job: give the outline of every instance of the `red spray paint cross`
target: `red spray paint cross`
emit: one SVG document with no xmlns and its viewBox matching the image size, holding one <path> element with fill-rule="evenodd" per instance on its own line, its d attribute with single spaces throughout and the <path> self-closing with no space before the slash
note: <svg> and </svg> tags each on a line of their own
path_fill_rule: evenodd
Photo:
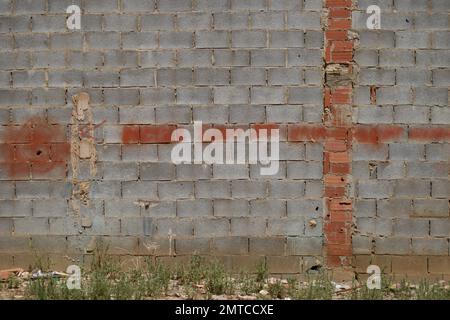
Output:
<svg viewBox="0 0 450 320">
<path fill-rule="evenodd" d="M 29 179 L 30 177 L 34 179 L 61 179 L 66 177 L 66 173 L 67 163 L 70 157 L 70 144 L 67 138 L 64 126 L 58 124 L 54 125 L 47 123 L 44 119 L 38 118 L 33 118 L 22 125 L 11 125 L 7 126 L 2 138 L 3 144 L 0 144 L 0 166 L 4 167 L 10 178 L 15 179 Z"/>
</svg>

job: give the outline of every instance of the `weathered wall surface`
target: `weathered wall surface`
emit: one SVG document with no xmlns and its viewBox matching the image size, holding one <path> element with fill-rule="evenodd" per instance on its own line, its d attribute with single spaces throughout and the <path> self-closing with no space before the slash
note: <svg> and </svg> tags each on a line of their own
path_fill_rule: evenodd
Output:
<svg viewBox="0 0 450 320">
<path fill-rule="evenodd" d="M 353 117 L 356 128 L 355 136 L 361 140 L 353 146 L 353 175 L 355 190 L 355 205 L 354 214 L 358 232 L 353 237 L 353 251 L 357 256 L 358 263 L 363 269 L 370 259 L 370 254 L 375 255 L 371 261 L 389 272 L 416 275 L 449 273 L 450 268 L 449 247 L 450 228 L 449 211 L 450 186 L 449 175 L 450 146 L 449 141 L 450 113 L 448 92 L 450 83 L 450 45 L 449 16 L 450 2 L 446 1 L 379 1 L 382 12 L 381 31 L 367 31 L 365 10 L 372 1 L 359 1 L 358 10 L 353 11 L 353 28 L 359 32 L 359 45 L 355 53 L 355 59 L 359 66 L 359 78 L 355 93 Z"/>
<path fill-rule="evenodd" d="M 59 266 L 85 261 L 100 238 L 110 242 L 110 251 L 122 257 L 149 255 L 164 259 L 183 259 L 193 253 L 218 256 L 232 269 L 252 267 L 264 258 L 273 273 L 300 273 L 325 259 L 329 266 L 354 266 L 361 272 L 372 262 L 391 272 L 450 273 L 449 242 L 450 233 L 449 200 L 450 113 L 448 103 L 450 68 L 449 0 L 388 1 L 312 0 L 0 0 L 0 219 L 0 266 L 26 266 L 33 261 L 33 249 L 49 254 Z M 258 164 L 228 165 L 188 164 L 175 165 L 171 160 L 171 133 L 177 128 L 192 128 L 194 121 L 202 121 L 207 128 L 278 128 L 280 132 L 280 169 L 275 176 L 261 176 Z M 382 7 L 381 30 L 367 30 L 365 9 L 372 3 Z M 73 3 L 81 6 L 81 30 L 68 30 L 66 8 Z"/>
<path fill-rule="evenodd" d="M 1 115 L 2 147 L 0 216 L 1 226 L 0 248 L 3 264 L 23 265 L 31 247 L 50 253 L 82 255 L 89 250 L 94 236 L 104 236 L 111 244 L 111 252 L 123 255 L 181 256 L 194 253 L 223 255 L 226 262 L 236 267 L 255 264 L 261 256 L 268 256 L 268 263 L 278 272 L 302 272 L 302 255 L 310 265 L 322 251 L 322 147 L 320 143 L 287 140 L 290 123 L 320 123 L 322 112 L 322 57 L 323 35 L 320 16 L 322 4 L 316 1 L 193 1 L 187 0 L 133 1 L 1 1 Z M 280 169 L 275 176 L 261 177 L 258 165 L 232 165 L 172 164 L 170 134 L 176 126 L 191 127 L 194 120 L 215 126 L 245 127 L 268 123 L 274 124 L 281 130 Z M 88 112 L 92 113 L 91 127 L 87 117 L 80 121 L 73 114 L 73 95 L 85 91 L 90 97 Z M 65 9 L 71 3 L 78 3 L 83 11 L 80 31 L 67 31 Z M 89 148 L 89 142 L 81 143 L 94 128 L 96 156 Z M 83 156 L 79 150 L 80 142 L 88 151 Z"/>
</svg>

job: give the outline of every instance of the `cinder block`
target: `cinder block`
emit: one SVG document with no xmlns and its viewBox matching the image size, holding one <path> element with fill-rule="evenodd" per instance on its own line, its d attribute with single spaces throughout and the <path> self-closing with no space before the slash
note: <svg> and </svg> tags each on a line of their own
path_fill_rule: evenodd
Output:
<svg viewBox="0 0 450 320">
<path fill-rule="evenodd" d="M 146 217 L 133 217 L 129 218 L 124 218 L 120 219 L 120 229 L 121 235 L 128 236 L 153 236 L 156 226 L 152 218 Z"/>
<path fill-rule="evenodd" d="M 395 182 L 394 191 L 395 196 L 400 197 L 412 197 L 410 198 L 419 197 L 429 197 L 431 193 L 431 186 L 430 181 L 426 180 L 412 179 L 403 179 Z"/>
<path fill-rule="evenodd" d="M 17 14 L 27 14 L 31 13 L 36 14 L 36 13 L 41 14 L 45 13 L 46 9 L 46 1 L 44 0 L 15 0 L 14 3 L 14 12 Z"/>
<path fill-rule="evenodd" d="M 276 68 L 272 69 L 269 69 L 268 76 L 268 83 L 271 85 L 299 85 L 303 83 L 303 73 L 301 69 L 297 68 Z"/>
<path fill-rule="evenodd" d="M 287 247 L 286 251 L 288 255 L 320 255 L 322 250 L 323 243 L 323 239 L 320 237 L 288 237 L 287 240 Z"/>
<path fill-rule="evenodd" d="M 432 184 L 432 197 L 437 198 L 448 198 L 450 194 L 450 181 L 448 180 L 436 180 L 431 182 Z"/>
<path fill-rule="evenodd" d="M 140 216 L 141 209 L 138 203 L 132 200 L 120 199 L 122 200 L 113 200 L 105 201 L 105 215 L 108 217 L 136 217 Z"/>
<path fill-rule="evenodd" d="M 318 217 L 322 215 L 323 211 L 323 200 L 318 200 L 303 199 L 299 200 L 287 200 L 287 216 L 290 217 L 304 216 L 311 217 Z"/>
<path fill-rule="evenodd" d="M 285 250 L 285 239 L 282 237 L 272 237 L 268 238 L 250 238 L 249 249 L 251 255 L 263 255 L 265 256 L 270 255 L 279 256 L 284 254 Z"/>
<path fill-rule="evenodd" d="M 230 106 L 230 123 L 238 123 L 242 124 L 251 123 L 264 123 L 266 114 L 264 106 L 243 106 L 239 105 L 235 106 Z"/>
<path fill-rule="evenodd" d="M 226 48 L 230 47 L 230 36 L 228 31 L 197 31 L 196 34 L 195 43 L 197 48 Z"/>
<path fill-rule="evenodd" d="M 248 216 L 250 207 L 249 206 L 249 202 L 246 200 L 224 199 L 215 199 L 214 202 L 214 216 L 221 217 L 241 217 Z M 232 219 L 232 221 L 232 227 L 234 224 Z"/>
<path fill-rule="evenodd" d="M 204 217 L 213 215 L 213 206 L 211 200 L 203 199 L 198 200 L 181 200 L 177 201 L 177 217 Z"/>
<path fill-rule="evenodd" d="M 138 49 L 153 49 L 157 47 L 157 34 L 154 32 L 138 32 L 140 33 L 133 32 L 128 33 L 123 33 L 121 38 L 122 44 L 123 49 L 127 49 L 131 50 Z M 166 35 L 165 41 L 170 41 Z M 163 42 L 164 45 L 167 42 Z"/>
<path fill-rule="evenodd" d="M 313 161 L 289 161 L 287 165 L 287 175 L 288 179 L 321 179 L 323 175 L 323 167 L 322 169 L 323 164 L 321 162 Z"/>
<path fill-rule="evenodd" d="M 112 32 L 88 32 L 85 36 L 85 40 L 88 47 L 92 49 L 120 49 L 120 33 Z"/>
<path fill-rule="evenodd" d="M 357 188 L 358 196 L 364 198 L 388 198 L 393 196 L 394 192 L 394 185 L 392 181 L 374 181 L 368 180 L 366 181 L 358 181 Z"/>
<path fill-rule="evenodd" d="M 178 88 L 177 91 L 177 103 L 180 104 L 198 105 L 199 104 L 209 104 L 211 101 L 211 89 L 209 88 L 202 88 L 198 87 L 200 88 Z"/>
<path fill-rule="evenodd" d="M 251 181 L 237 180 L 231 182 L 232 198 L 243 199 L 248 199 L 265 198 L 267 194 L 268 190 L 268 186 L 266 182 L 262 181 Z"/>
<path fill-rule="evenodd" d="M 311 104 L 320 106 L 323 102 L 323 93 L 321 88 L 315 88 L 306 87 L 302 88 L 289 88 L 289 95 L 288 100 L 290 104 Z"/>
<path fill-rule="evenodd" d="M 168 239 L 168 236 L 171 235 L 177 238 L 181 238 L 192 237 L 194 230 L 194 226 L 191 220 L 181 219 L 156 219 L 157 226 L 155 236 L 157 237 L 164 238 Z"/>
<path fill-rule="evenodd" d="M 143 51 L 139 52 L 139 61 L 141 67 L 175 67 L 175 52 L 168 50 L 162 50 L 160 51 Z"/>
<path fill-rule="evenodd" d="M 212 243 L 211 239 L 207 238 L 196 238 L 190 239 L 186 238 L 179 241 L 175 240 L 175 248 L 177 254 L 186 254 L 190 255 L 195 254 L 199 255 L 200 254 L 209 254 L 211 251 Z"/>
<path fill-rule="evenodd" d="M 430 239 L 416 238 L 412 238 L 412 253 L 419 255 L 447 255 L 449 251 L 449 245 L 447 239 Z"/>
<path fill-rule="evenodd" d="M 232 47 L 239 48 L 262 48 L 266 47 L 267 41 L 267 35 L 265 31 L 232 31 L 231 37 L 231 41 Z"/>
<path fill-rule="evenodd" d="M 222 237 L 230 235 L 230 224 L 229 219 L 218 218 L 216 219 L 206 219 L 196 220 L 194 223 L 194 235 L 197 237 Z"/>
<path fill-rule="evenodd" d="M 271 87 L 273 88 L 263 87 L 253 87 L 251 90 L 251 103 L 254 104 L 261 104 L 265 103 L 274 104 L 283 104 L 285 101 L 285 92 L 284 88 L 277 88 Z"/>
<path fill-rule="evenodd" d="M 321 30 L 321 26 L 320 13 L 307 12 L 289 11 L 287 15 L 287 24 L 288 28 L 293 29 Z"/>
<path fill-rule="evenodd" d="M 249 102 L 250 92 L 248 88 L 244 87 L 215 87 L 214 90 L 214 104 L 244 104 Z"/>
<path fill-rule="evenodd" d="M 414 206 L 413 210 L 412 215 L 418 217 L 449 217 L 449 203 L 447 199 L 415 199 L 413 206 Z"/>
<path fill-rule="evenodd" d="M 269 34 L 269 46 L 273 48 L 289 48 L 304 47 L 304 36 L 303 31 L 294 31 L 271 31 Z"/>
<path fill-rule="evenodd" d="M 194 184 L 191 182 L 162 182 L 158 184 L 158 195 L 161 200 L 167 200 L 186 199 L 193 198 L 194 194 Z"/>
<path fill-rule="evenodd" d="M 143 12 L 145 13 L 154 11 L 155 5 L 156 0 L 128 0 L 121 3 L 122 7 L 121 8 L 123 12 L 134 12 L 138 13 Z"/>
<path fill-rule="evenodd" d="M 195 184 L 195 194 L 196 198 L 203 199 L 201 198 L 208 199 L 219 199 L 230 198 L 231 195 L 230 184 L 228 181 L 196 181 Z"/>
<path fill-rule="evenodd" d="M 305 233 L 304 226 L 304 218 L 285 218 L 283 219 L 269 219 L 267 226 L 267 234 L 270 236 L 301 236 Z"/>
<path fill-rule="evenodd" d="M 393 229 L 393 234 L 396 236 L 425 237 L 427 237 L 430 233 L 430 221 L 426 219 L 400 219 L 394 220 Z"/>
<path fill-rule="evenodd" d="M 247 13 L 231 12 L 232 13 L 224 12 L 218 12 L 214 14 L 214 29 L 219 30 L 237 30 L 248 29 L 248 24 L 249 16 Z"/>
<path fill-rule="evenodd" d="M 171 31 L 175 29 L 175 15 L 158 13 L 159 14 L 150 14 L 141 16 L 140 21 L 140 26 L 142 31 L 157 31 L 162 30 L 167 31 Z"/>
<path fill-rule="evenodd" d="M 124 181 L 131 180 L 137 180 L 139 173 L 139 169 L 137 163 L 119 163 L 115 162 L 109 163 L 105 162 L 103 176 L 103 180 L 120 180 Z"/>
<path fill-rule="evenodd" d="M 245 236 L 247 237 L 252 236 L 260 237 L 265 235 L 266 225 L 266 220 L 262 218 L 248 218 L 234 217 L 230 220 L 231 222 L 231 236 Z"/>
<path fill-rule="evenodd" d="M 357 235 L 353 235 L 352 238 L 352 244 L 353 254 L 359 254 L 363 255 L 364 254 L 371 254 L 372 252 L 372 241 L 370 237 L 366 236 Z"/>
<path fill-rule="evenodd" d="M 448 167 L 445 163 L 435 162 L 436 163 L 430 162 L 409 162 L 407 166 L 407 173 L 408 177 L 417 178 L 440 178 L 448 175 Z"/>
<path fill-rule="evenodd" d="M 157 153 L 157 145 L 146 144 L 142 145 L 122 145 L 122 161 L 129 161 L 150 162 L 156 162 L 158 158 Z"/>
<path fill-rule="evenodd" d="M 389 158 L 392 160 L 424 160 L 425 156 L 425 145 L 415 144 L 394 143 L 389 145 Z"/>
<path fill-rule="evenodd" d="M 433 256 L 428 258 L 428 264 L 429 262 L 428 271 L 432 274 L 437 274 L 441 275 L 444 274 L 448 274 L 450 269 L 450 257 L 439 257 Z"/>
<path fill-rule="evenodd" d="M 191 180 L 210 179 L 212 175 L 211 168 L 209 165 L 203 164 L 182 164 L 176 166 L 177 176 L 178 179 L 183 180 Z"/>
<path fill-rule="evenodd" d="M 170 180 L 174 179 L 176 175 L 175 170 L 175 165 L 170 163 L 142 163 L 140 166 L 140 176 L 142 180 Z"/>
<path fill-rule="evenodd" d="M 411 239 L 404 237 L 390 237 L 386 238 L 375 238 L 375 254 L 393 254 L 406 255 L 412 253 L 411 244 Z"/>
<path fill-rule="evenodd" d="M 262 217 L 282 217 L 286 216 L 286 202 L 281 200 L 250 200 L 250 213 L 255 216 Z"/>
<path fill-rule="evenodd" d="M 181 31 L 164 31 L 159 33 L 159 47 L 164 49 L 185 48 L 189 48 L 193 47 L 194 40 L 193 39 L 193 35 L 191 32 Z"/>
<path fill-rule="evenodd" d="M 192 6 L 192 0 L 168 0 L 166 1 L 158 1 L 157 8 L 162 12 L 178 12 L 187 11 L 191 10 Z"/>
<path fill-rule="evenodd" d="M 408 199 L 400 199 L 392 198 L 390 199 L 381 200 L 381 199 L 377 200 L 377 215 L 381 217 L 389 217 L 404 218 L 408 218 L 412 211 L 412 200 Z"/>
<path fill-rule="evenodd" d="M 321 50 L 317 49 L 288 49 L 287 56 L 287 66 L 290 67 L 297 66 L 301 66 L 318 67 L 322 65 L 322 54 Z"/>
<path fill-rule="evenodd" d="M 266 70 L 263 68 L 236 68 L 231 70 L 231 85 L 266 85 Z"/>
<path fill-rule="evenodd" d="M 123 181 L 122 184 L 122 197 L 130 199 L 151 200 L 157 200 L 157 186 L 155 182 L 151 181 Z"/>
<path fill-rule="evenodd" d="M 239 255 L 248 254 L 249 240 L 245 237 L 223 237 L 219 238 L 213 238 L 211 249 L 217 254 L 234 254 Z"/>
<path fill-rule="evenodd" d="M 224 123 L 228 122 L 229 116 L 229 110 L 228 106 L 214 106 L 213 108 L 210 106 L 198 106 L 193 108 L 193 121 L 201 121 L 204 123 Z"/>
<path fill-rule="evenodd" d="M 14 219 L 14 235 L 22 236 L 25 235 L 49 235 L 49 218 L 36 218 L 28 217 L 26 218 Z"/>
<path fill-rule="evenodd" d="M 397 275 L 415 275 L 422 276 L 428 272 L 427 259 L 426 257 L 404 257 L 392 256 L 392 272 Z"/>
<path fill-rule="evenodd" d="M 43 200 L 33 200 L 33 216 L 38 217 L 62 217 L 67 216 L 68 212 L 68 203 L 66 199 L 47 199 Z"/>
<path fill-rule="evenodd" d="M 120 73 L 120 87 L 150 87 L 155 86 L 155 77 L 153 69 L 122 69 Z"/>
<path fill-rule="evenodd" d="M 31 216 L 32 210 L 32 202 L 29 200 L 11 200 L 7 199 L 9 200 L 1 200 L 0 203 L 0 217 L 24 217 Z"/>
<path fill-rule="evenodd" d="M 208 67 L 212 66 L 212 49 L 198 49 L 192 50 L 184 49 L 180 49 L 177 53 L 177 62 L 179 67 Z"/>
<path fill-rule="evenodd" d="M 200 13 L 194 12 L 196 13 L 181 13 L 177 14 L 177 25 L 179 29 L 184 30 L 194 30 L 211 29 L 211 24 L 212 16 L 207 13 Z"/>
<path fill-rule="evenodd" d="M 231 9 L 234 11 L 244 10 L 255 11 L 259 11 L 267 9 L 265 0 L 231 0 Z"/>
<path fill-rule="evenodd" d="M 269 197 L 276 199 L 295 199 L 303 197 L 305 192 L 305 181 L 285 181 L 277 180 L 275 181 L 269 181 Z"/>
<path fill-rule="evenodd" d="M 226 85 L 230 84 L 230 73 L 229 69 L 221 68 L 198 68 L 195 72 L 195 83 L 198 85 Z"/>
</svg>

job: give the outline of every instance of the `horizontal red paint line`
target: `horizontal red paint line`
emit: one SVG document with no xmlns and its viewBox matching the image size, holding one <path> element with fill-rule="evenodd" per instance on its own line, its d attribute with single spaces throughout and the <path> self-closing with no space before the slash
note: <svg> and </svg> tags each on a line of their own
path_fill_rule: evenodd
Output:
<svg viewBox="0 0 450 320">
<path fill-rule="evenodd" d="M 403 140 L 431 142 L 445 142 L 450 141 L 450 130 L 447 126 L 431 127 L 411 127 L 395 125 L 357 125 L 352 128 L 329 128 L 322 125 L 314 125 L 307 124 L 303 125 L 288 125 L 288 141 L 295 142 L 301 141 L 308 142 L 325 141 L 325 150 L 333 153 L 333 159 L 337 159 L 336 153 L 347 151 L 349 144 L 346 140 L 353 136 L 353 140 L 360 143 L 378 145 L 376 144 L 388 143 Z M 333 162 L 340 162 L 331 160 L 329 160 Z"/>
<path fill-rule="evenodd" d="M 162 144 L 175 143 L 178 141 L 172 141 L 172 134 L 179 126 L 171 124 L 163 125 L 125 125 L 122 130 L 122 142 L 125 144 L 136 144 L 140 143 L 147 144 Z M 226 140 L 227 129 L 234 129 L 232 130 L 240 129 L 245 131 L 249 129 L 254 129 L 257 137 L 260 138 L 263 130 L 265 130 L 268 138 L 271 137 L 272 130 L 278 129 L 280 136 L 284 135 L 287 128 L 286 126 L 281 126 L 278 124 L 267 123 L 263 124 L 239 125 L 212 125 L 206 124 L 202 125 L 203 134 L 207 129 L 218 129 L 223 137 L 214 137 L 214 139 L 203 139 L 203 142 L 210 142 L 219 139 Z"/>
</svg>

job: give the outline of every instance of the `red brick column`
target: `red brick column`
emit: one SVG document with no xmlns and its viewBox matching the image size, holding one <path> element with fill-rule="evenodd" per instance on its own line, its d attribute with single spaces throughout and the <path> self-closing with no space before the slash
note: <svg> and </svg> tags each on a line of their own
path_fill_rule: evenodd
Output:
<svg viewBox="0 0 450 320">
<path fill-rule="evenodd" d="M 326 19 L 325 30 L 325 66 L 324 123 L 326 134 L 324 144 L 324 178 L 326 209 L 326 214 L 324 227 L 326 263 L 330 267 L 345 266 L 350 264 L 352 252 L 351 234 L 352 230 L 352 216 L 351 181 L 352 119 L 351 114 L 353 85 L 352 81 L 353 49 L 354 43 L 350 33 L 351 24 L 352 0 L 325 0 Z"/>
</svg>

